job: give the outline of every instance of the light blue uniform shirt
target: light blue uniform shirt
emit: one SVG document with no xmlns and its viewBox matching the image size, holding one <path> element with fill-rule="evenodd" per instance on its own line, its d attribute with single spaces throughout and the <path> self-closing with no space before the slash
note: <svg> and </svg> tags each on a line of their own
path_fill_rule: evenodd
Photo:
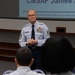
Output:
<svg viewBox="0 0 75 75">
<path fill-rule="evenodd" d="M 46 40 L 46 39 L 50 37 L 48 29 L 48 27 L 43 23 L 36 21 L 34 25 L 35 33 L 35 40 L 39 41 L 37 42 L 39 43 L 35 46 L 42 46 L 42 45 Z M 20 46 L 22 47 L 26 46 L 26 40 L 27 42 L 30 38 L 31 39 L 32 25 L 33 24 L 29 23 L 27 24 L 22 28 L 20 36 L 19 41 Z"/>
<path fill-rule="evenodd" d="M 4 75 L 46 75 L 44 74 L 38 73 L 31 70 L 30 67 L 24 66 L 19 66 L 16 70 L 11 73 L 7 74 Z"/>
</svg>

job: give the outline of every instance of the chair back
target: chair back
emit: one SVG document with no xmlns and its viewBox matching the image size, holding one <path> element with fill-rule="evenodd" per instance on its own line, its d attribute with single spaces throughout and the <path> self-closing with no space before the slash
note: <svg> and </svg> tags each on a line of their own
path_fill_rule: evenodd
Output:
<svg viewBox="0 0 75 75">
<path fill-rule="evenodd" d="M 3 75 L 8 74 L 14 71 L 12 70 L 8 70 L 6 71 L 1 75 Z"/>
<path fill-rule="evenodd" d="M 42 70 L 38 69 L 34 69 L 36 70 L 32 70 L 38 73 L 45 74 Z"/>
</svg>

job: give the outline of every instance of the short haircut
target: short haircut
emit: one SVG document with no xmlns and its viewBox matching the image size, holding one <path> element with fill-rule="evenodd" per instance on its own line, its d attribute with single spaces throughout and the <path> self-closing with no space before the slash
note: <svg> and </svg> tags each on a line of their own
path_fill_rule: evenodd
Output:
<svg viewBox="0 0 75 75">
<path fill-rule="evenodd" d="M 26 47 L 25 47 L 18 49 L 18 50 L 16 54 L 16 58 L 19 64 L 20 65 L 25 66 L 29 65 L 32 59 L 32 53 L 30 49 Z"/>
<path fill-rule="evenodd" d="M 31 10 L 28 10 L 27 15 L 28 17 L 28 14 L 30 11 L 34 11 L 37 16 L 37 12 L 33 9 L 29 9 Z"/>
<path fill-rule="evenodd" d="M 54 73 L 59 74 L 65 72 L 67 72 L 73 69 L 75 65 L 75 53 L 73 48 L 70 42 L 65 38 L 57 38 L 59 39 L 53 38 L 48 38 L 42 48 L 42 66 L 46 71 L 51 73 L 54 74 Z"/>
</svg>

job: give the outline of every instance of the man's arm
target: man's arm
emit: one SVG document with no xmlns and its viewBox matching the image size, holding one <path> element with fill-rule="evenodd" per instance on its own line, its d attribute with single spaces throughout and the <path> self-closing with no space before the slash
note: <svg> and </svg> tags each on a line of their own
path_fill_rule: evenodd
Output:
<svg viewBox="0 0 75 75">
<path fill-rule="evenodd" d="M 25 36 L 24 35 L 23 29 L 20 34 L 19 40 L 19 44 L 21 47 L 25 47 L 26 45 L 26 40 L 27 40 Z"/>
</svg>

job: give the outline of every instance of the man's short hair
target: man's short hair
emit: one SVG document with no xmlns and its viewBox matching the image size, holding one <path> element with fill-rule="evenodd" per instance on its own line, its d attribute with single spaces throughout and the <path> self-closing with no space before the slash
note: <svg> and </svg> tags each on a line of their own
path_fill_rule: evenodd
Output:
<svg viewBox="0 0 75 75">
<path fill-rule="evenodd" d="M 75 65 L 75 52 L 70 42 L 65 38 L 56 38 L 58 39 L 54 38 L 49 38 L 49 40 L 48 38 L 43 46 L 42 53 L 42 67 L 47 71 L 53 74 L 56 73 L 57 74 L 65 72 L 67 72 L 73 69 Z"/>
<path fill-rule="evenodd" d="M 25 47 L 18 49 L 18 50 L 16 54 L 16 58 L 18 62 L 19 65 L 25 66 L 29 65 L 32 59 L 32 53 L 30 49 L 26 47 Z"/>
</svg>

